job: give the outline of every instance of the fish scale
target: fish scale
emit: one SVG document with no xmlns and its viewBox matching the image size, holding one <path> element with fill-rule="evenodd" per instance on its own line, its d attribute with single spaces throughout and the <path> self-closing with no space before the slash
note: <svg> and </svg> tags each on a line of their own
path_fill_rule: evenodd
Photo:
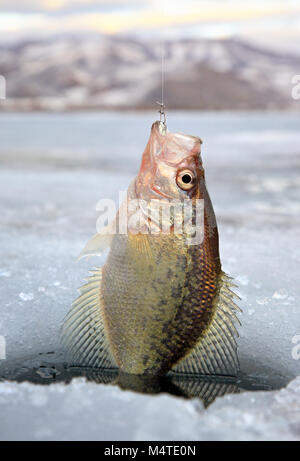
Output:
<svg viewBox="0 0 300 461">
<path fill-rule="evenodd" d="M 126 372 L 143 373 L 145 357 L 149 357 L 146 368 L 154 369 L 156 363 L 161 363 L 163 357 L 169 357 L 170 342 L 164 341 L 163 330 L 169 330 L 179 304 L 177 298 L 181 291 L 181 286 L 175 287 L 173 281 L 167 285 L 166 276 L 170 262 L 178 267 L 179 261 L 184 273 L 184 266 L 176 253 L 170 260 L 170 255 L 168 242 L 161 243 L 161 238 L 151 239 L 151 248 L 155 257 L 156 267 L 155 274 L 152 268 L 152 261 L 141 261 L 138 250 L 134 256 L 130 240 L 116 236 L 113 242 L 107 264 L 110 270 L 106 273 L 106 264 L 103 271 L 103 279 L 104 309 L 105 315 L 108 320 L 112 348 L 120 358 L 122 369 Z M 116 264 L 114 255 L 130 253 L 130 258 L 124 257 L 124 265 L 120 264 L 119 255 Z M 120 278 L 123 282 L 124 267 L 126 266 L 126 299 L 123 298 L 124 288 Z"/>
</svg>

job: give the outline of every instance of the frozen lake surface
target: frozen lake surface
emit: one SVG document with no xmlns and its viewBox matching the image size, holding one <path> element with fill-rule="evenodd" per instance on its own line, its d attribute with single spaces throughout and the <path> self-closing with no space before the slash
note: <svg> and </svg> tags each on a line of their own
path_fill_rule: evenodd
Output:
<svg viewBox="0 0 300 461">
<path fill-rule="evenodd" d="M 63 379 L 66 370 L 61 368 L 64 358 L 60 353 L 59 334 L 61 323 L 89 268 L 103 264 L 103 257 L 76 263 L 76 259 L 85 243 L 94 232 L 97 218 L 96 203 L 101 198 L 117 199 L 119 190 L 126 190 L 131 178 L 136 174 L 153 118 L 150 114 L 109 114 L 24 115 L 12 114 L 0 115 L 0 200 L 1 206 L 0 237 L 1 241 L 0 278 L 1 304 L 0 333 L 6 344 L 6 359 L 0 362 L 0 439 L 153 439 L 273 439 L 300 439 L 300 379 L 293 381 L 300 373 L 300 319 L 298 302 L 300 293 L 300 143 L 299 116 L 283 114 L 227 114 L 169 113 L 169 130 L 199 135 L 204 141 L 202 152 L 208 187 L 218 220 L 221 256 L 224 270 L 238 281 L 242 309 L 239 348 L 242 375 L 246 381 L 243 389 L 268 388 L 278 389 L 292 382 L 287 389 L 226 395 L 218 399 L 205 411 L 203 399 L 188 400 L 167 394 L 145 395 L 123 390 L 111 384 L 97 384 L 94 379 L 86 382 L 80 377 L 65 386 L 62 382 L 48 386 L 35 386 L 29 383 L 8 382 L 7 378 L 22 381 L 44 382 L 69 381 L 73 374 Z M 82 424 L 82 414 L 87 422 Z"/>
</svg>

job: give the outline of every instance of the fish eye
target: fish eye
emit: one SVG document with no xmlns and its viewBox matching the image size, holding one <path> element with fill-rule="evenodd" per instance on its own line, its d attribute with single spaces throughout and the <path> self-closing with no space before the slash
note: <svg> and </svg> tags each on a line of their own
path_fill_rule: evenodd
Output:
<svg viewBox="0 0 300 461">
<path fill-rule="evenodd" d="M 195 181 L 195 176 L 193 172 L 189 170 L 186 170 L 182 171 L 178 174 L 176 182 L 179 187 L 184 190 L 189 190 L 193 188 Z"/>
</svg>

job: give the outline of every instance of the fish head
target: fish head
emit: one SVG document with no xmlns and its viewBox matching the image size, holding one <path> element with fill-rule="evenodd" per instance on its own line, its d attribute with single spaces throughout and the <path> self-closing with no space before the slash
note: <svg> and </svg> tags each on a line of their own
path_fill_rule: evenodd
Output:
<svg viewBox="0 0 300 461">
<path fill-rule="evenodd" d="M 136 182 L 136 193 L 138 198 L 148 201 L 155 199 L 180 200 L 195 198 L 201 199 L 204 181 L 204 171 L 201 158 L 201 146 L 202 142 L 200 138 L 194 136 L 177 133 L 172 133 L 167 131 L 162 123 L 158 121 L 152 125 L 150 137 L 143 155 L 141 165 Z"/>
</svg>

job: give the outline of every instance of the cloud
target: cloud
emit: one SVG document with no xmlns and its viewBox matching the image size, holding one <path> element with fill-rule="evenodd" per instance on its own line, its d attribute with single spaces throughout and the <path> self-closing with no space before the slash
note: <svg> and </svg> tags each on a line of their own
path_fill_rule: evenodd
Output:
<svg viewBox="0 0 300 461">
<path fill-rule="evenodd" d="M 205 12 L 209 7 L 214 10 L 216 15 L 220 9 L 221 14 L 228 9 L 233 10 L 244 10 L 244 14 L 251 13 L 252 8 L 263 10 L 271 10 L 274 5 L 277 9 L 280 5 L 283 9 L 297 7 L 298 0 L 253 0 L 245 7 L 244 0 L 155 0 L 0 0 L 0 7 L 2 11 L 27 12 L 25 11 L 38 12 L 42 11 L 48 13 L 67 10 L 71 13 L 79 10 L 88 9 L 89 11 L 103 8 L 115 10 L 118 8 L 140 9 L 142 7 L 152 10 L 164 12 L 166 14 L 182 12 L 192 9 L 202 10 Z"/>
<path fill-rule="evenodd" d="M 245 2 L 240 0 L 142 0 L 136 1 L 112 0 L 0 0 L 0 7 L 5 10 L 0 15 L 0 29 L 3 35 L 7 33 L 13 35 L 70 32 L 97 32 L 109 34 L 126 33 L 156 33 L 182 35 L 200 35 L 212 37 L 228 36 L 236 34 L 253 37 L 259 34 L 264 37 L 272 28 L 272 37 L 284 29 L 289 31 L 291 22 L 296 18 L 300 19 L 300 6 L 293 0 L 254 0 L 245 7 Z"/>
<path fill-rule="evenodd" d="M 112 7 L 110 8 L 129 6 L 134 6 L 138 7 L 139 4 L 151 4 L 151 0 L 138 0 L 134 1 L 122 0 L 0 0 L 0 8 L 7 11 L 38 12 L 42 11 L 48 13 L 67 10 L 68 11 L 75 11 L 78 9 L 86 8 L 91 9 L 91 8 Z"/>
</svg>

